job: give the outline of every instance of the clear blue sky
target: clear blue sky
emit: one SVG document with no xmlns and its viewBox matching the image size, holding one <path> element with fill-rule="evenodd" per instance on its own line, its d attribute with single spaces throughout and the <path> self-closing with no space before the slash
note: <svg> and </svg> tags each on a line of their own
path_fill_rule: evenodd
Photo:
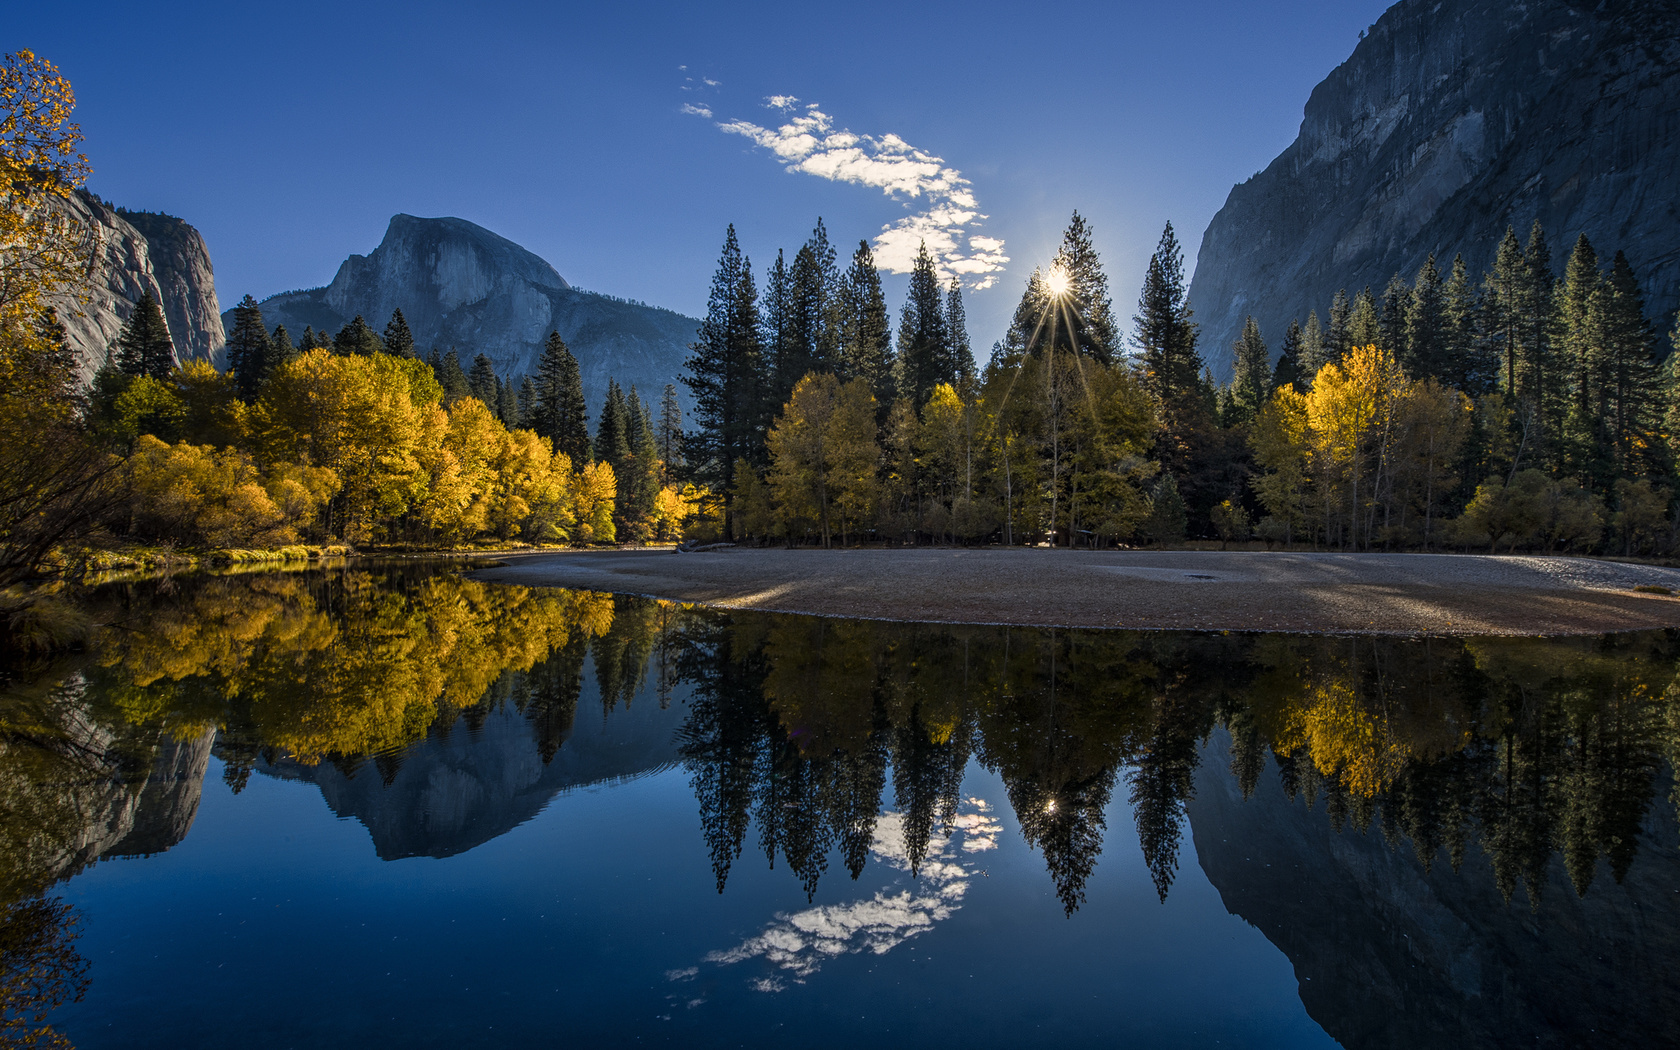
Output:
<svg viewBox="0 0 1680 1050">
<path fill-rule="evenodd" d="M 956 233 L 955 256 L 993 271 L 994 287 L 969 293 L 970 328 L 979 355 L 1000 334 L 1029 271 L 1048 259 L 1075 207 L 1092 220 L 1118 308 L 1129 318 L 1145 263 L 1165 220 L 1172 219 L 1192 261 L 1203 229 L 1233 185 L 1262 168 L 1294 138 L 1309 90 L 1348 55 L 1386 0 L 1183 0 L 1112 3 L 586 4 L 37 4 L 8 11 L 5 50 L 28 46 L 59 64 L 76 87 L 95 191 L 121 206 L 178 214 L 207 237 L 223 303 L 327 282 L 345 256 L 375 248 L 392 213 L 463 216 L 532 249 L 579 286 L 699 314 L 726 224 L 734 222 L 757 269 L 802 242 L 819 213 L 843 251 L 905 218 Z M 815 147 L 782 127 L 818 113 L 828 122 Z M 888 283 L 895 313 L 904 278 Z M 902 190 L 895 199 L 877 187 L 894 179 Z"/>
</svg>

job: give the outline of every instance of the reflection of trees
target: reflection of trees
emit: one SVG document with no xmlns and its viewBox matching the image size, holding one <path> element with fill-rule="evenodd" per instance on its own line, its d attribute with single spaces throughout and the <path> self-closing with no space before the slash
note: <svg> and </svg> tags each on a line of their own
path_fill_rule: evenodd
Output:
<svg viewBox="0 0 1680 1050">
<path fill-rule="evenodd" d="M 0 904 L 0 1047 L 71 1047 L 71 1043 L 46 1022 L 50 1013 L 65 1002 L 80 1001 L 88 985 L 88 963 L 74 949 L 77 919 L 71 907 L 60 899 L 37 895 Z"/>
<path fill-rule="evenodd" d="M 1230 731 L 1232 776 L 1246 798 L 1273 764 L 1285 792 L 1341 827 L 1376 828 L 1428 868 L 1442 855 L 1456 868 L 1473 843 L 1487 851 L 1500 889 L 1537 901 L 1552 857 L 1558 854 L 1578 893 L 1587 893 L 1601 864 L 1618 881 L 1627 873 L 1664 766 L 1680 749 L 1680 715 L 1673 701 L 1677 642 L 1660 633 L 1594 639 L 1417 640 L 1149 634 L 895 624 L 696 610 L 621 596 L 483 585 L 451 575 L 368 569 L 190 581 L 113 590 L 113 632 L 72 688 L 8 702 L 0 728 L 0 840 L 9 900 L 33 893 L 98 856 L 84 786 L 143 781 L 163 743 L 215 730 L 228 781 L 237 791 L 260 761 L 323 761 L 391 783 L 411 742 L 506 706 L 523 713 L 545 764 L 566 745 L 590 669 L 607 718 L 653 679 L 663 700 L 679 680 L 692 688 L 681 744 L 720 892 L 751 834 L 770 865 L 786 865 L 811 897 L 835 856 L 854 879 L 866 864 L 889 778 L 910 865 L 917 870 L 951 826 L 970 756 L 1000 776 L 1027 845 L 1039 851 L 1067 913 L 1080 907 L 1104 844 L 1106 811 L 1123 777 L 1146 864 L 1164 900 L 1178 868 L 1186 805 L 1203 742 L 1216 724 Z"/>
</svg>

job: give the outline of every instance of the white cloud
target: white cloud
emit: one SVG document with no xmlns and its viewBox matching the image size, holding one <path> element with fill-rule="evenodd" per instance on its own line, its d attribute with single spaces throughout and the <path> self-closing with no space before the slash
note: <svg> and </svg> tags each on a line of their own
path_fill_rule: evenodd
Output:
<svg viewBox="0 0 1680 1050">
<path fill-rule="evenodd" d="M 914 888 L 878 891 L 872 897 L 841 904 L 814 907 L 791 914 L 778 915 L 760 933 L 729 949 L 711 952 L 701 961 L 724 967 L 758 958 L 800 984 L 820 970 L 824 963 L 843 954 L 885 954 L 906 941 L 927 932 L 958 910 L 977 869 L 961 856 L 995 849 L 1002 828 L 985 801 L 969 797 L 955 819 L 951 839 L 929 842 Z M 878 817 L 870 850 L 876 859 L 908 875 L 911 869 L 902 813 L 888 812 Z M 759 991 L 778 992 L 787 987 L 782 977 L 774 972 L 749 978 L 749 985 Z M 692 980 L 698 970 L 686 968 L 666 972 L 671 981 Z"/>
<path fill-rule="evenodd" d="M 920 210 L 884 227 L 875 240 L 877 264 L 894 274 L 911 271 L 919 248 L 925 243 L 943 280 L 955 277 L 974 289 L 991 287 L 1009 260 L 1002 239 L 984 236 L 974 230 L 987 216 L 981 213 L 970 182 L 941 158 L 913 146 L 894 133 L 871 137 L 835 126 L 832 118 L 810 102 L 801 114 L 788 116 L 777 127 L 766 127 L 745 119 L 718 123 L 725 133 L 742 135 L 773 154 L 787 170 L 880 189 L 887 197 L 926 202 Z M 800 100 L 786 94 L 767 97 L 766 108 L 790 115 Z"/>
<path fill-rule="evenodd" d="M 698 116 L 710 119 L 713 115 L 711 110 L 703 105 L 684 103 L 680 108 L 681 113 Z"/>
</svg>

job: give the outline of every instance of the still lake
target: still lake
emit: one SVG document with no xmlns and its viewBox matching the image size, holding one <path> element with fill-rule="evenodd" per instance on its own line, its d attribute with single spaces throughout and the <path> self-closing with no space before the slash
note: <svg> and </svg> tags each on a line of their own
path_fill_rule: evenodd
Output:
<svg viewBox="0 0 1680 1050">
<path fill-rule="evenodd" d="M 448 566 L 358 564 L 309 572 L 180 578 L 104 588 L 97 647 L 49 665 L 10 667 L 0 699 L 0 1045 L 34 1045 L 33 1007 L 75 1047 L 849 1046 L 1457 1047 L 1669 1045 L 1680 1025 L 1680 863 L 1672 765 L 1680 748 L 1680 633 L 1659 632 L 1570 639 L 1418 639 L 960 627 L 726 612 L 626 596 L 478 583 Z"/>
</svg>

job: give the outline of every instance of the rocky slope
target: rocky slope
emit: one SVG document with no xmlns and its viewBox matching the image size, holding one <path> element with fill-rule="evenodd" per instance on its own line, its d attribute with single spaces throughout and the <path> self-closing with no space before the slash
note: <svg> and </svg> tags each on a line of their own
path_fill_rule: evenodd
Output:
<svg viewBox="0 0 1680 1050">
<path fill-rule="evenodd" d="M 111 206 L 88 193 L 80 193 L 66 203 L 71 216 L 94 231 L 96 239 L 94 266 L 84 302 L 61 300 L 56 305 L 86 382 L 100 366 L 141 296 L 148 292 L 162 304 L 179 361 L 208 360 L 220 365 L 225 339 L 208 248 L 196 229 L 178 218 L 156 213 L 132 212 Z"/>
<path fill-rule="evenodd" d="M 1538 908 L 1531 909 L 1522 889 L 1506 904 L 1485 855 L 1473 847 L 1456 873 L 1443 855 L 1426 873 L 1406 841 L 1391 849 L 1379 829 L 1335 831 L 1326 812 L 1285 798 L 1270 760 L 1253 797 L 1244 802 L 1229 772 L 1228 735 L 1220 729 L 1204 749 L 1188 811 L 1199 862 L 1229 911 L 1255 926 L 1291 960 L 1308 1013 L 1348 1050 L 1413 1050 L 1418 1047 L 1646 1047 L 1672 1043 L 1680 1009 L 1680 856 L 1675 849 L 1675 809 L 1659 803 L 1647 817 L 1637 856 L 1622 884 L 1615 883 L 1603 861 L 1585 897 L 1577 897 L 1556 857 Z"/>
<path fill-rule="evenodd" d="M 1229 376 L 1232 345 L 1247 315 L 1254 315 L 1275 351 L 1288 322 L 1316 308 L 1322 318 L 1336 289 L 1381 288 L 1396 271 L 1411 279 L 1430 251 L 1448 262 L 1459 252 L 1479 277 L 1508 225 L 1524 237 L 1536 218 L 1547 228 L 1558 269 L 1574 237 L 1584 231 L 1604 257 L 1625 250 L 1645 288 L 1648 311 L 1668 326 L 1680 297 L 1680 216 L 1674 191 L 1680 180 L 1680 3 L 1675 0 L 1528 0 L 1402 0 L 1386 12 L 1343 64 L 1312 91 L 1297 140 L 1262 172 L 1236 187 L 1204 233 L 1190 295 L 1202 328 L 1202 351 L 1217 376 Z"/>
<path fill-rule="evenodd" d="M 400 214 L 393 217 L 381 243 L 369 256 L 351 255 L 329 286 L 275 295 L 260 303 L 267 327 L 284 324 L 295 341 L 307 326 L 333 334 L 358 313 L 379 331 L 400 307 L 414 335 L 418 352 L 456 350 L 467 369 L 476 353 L 485 353 L 504 377 L 535 372 L 543 342 L 551 331 L 558 331 L 579 360 L 587 399 L 598 408 L 610 377 L 655 399 L 665 384 L 676 382 L 699 322 L 677 313 L 573 288 L 546 261 L 505 238 L 459 218 L 421 218 Z M 231 310 L 223 321 L 231 328 Z"/>
</svg>

